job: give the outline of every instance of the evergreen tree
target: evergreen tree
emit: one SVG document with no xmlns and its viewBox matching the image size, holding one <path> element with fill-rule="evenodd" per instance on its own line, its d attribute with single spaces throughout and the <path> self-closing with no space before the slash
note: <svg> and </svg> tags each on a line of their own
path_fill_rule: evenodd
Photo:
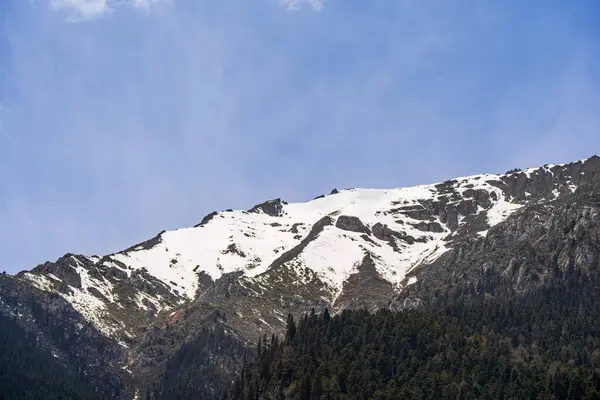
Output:
<svg viewBox="0 0 600 400">
<path fill-rule="evenodd" d="M 294 338 L 296 334 L 296 325 L 292 315 L 288 313 L 286 324 L 286 335 L 285 339 L 287 343 L 291 342 Z"/>
</svg>

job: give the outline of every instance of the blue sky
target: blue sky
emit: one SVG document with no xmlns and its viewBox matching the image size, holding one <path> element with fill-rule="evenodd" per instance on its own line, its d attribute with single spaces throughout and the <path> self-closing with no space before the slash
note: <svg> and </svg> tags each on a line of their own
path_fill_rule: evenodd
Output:
<svg viewBox="0 0 600 400">
<path fill-rule="evenodd" d="M 241 1 L 167 0 L 1 0 L 0 7 L 0 237 L 1 270 L 16 272 L 71 252 L 91 255 L 113 252 L 150 237 L 162 230 L 193 225 L 214 209 L 247 208 L 268 198 L 281 197 L 289 201 L 306 201 L 335 187 L 394 187 L 434 182 L 457 176 L 581 159 L 600 151 L 600 2 L 593 0 L 468 1 L 248 0 Z"/>
</svg>

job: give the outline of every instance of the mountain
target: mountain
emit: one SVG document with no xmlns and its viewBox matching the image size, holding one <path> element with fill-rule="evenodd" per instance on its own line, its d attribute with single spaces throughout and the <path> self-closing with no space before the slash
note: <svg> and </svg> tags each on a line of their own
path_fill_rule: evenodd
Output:
<svg viewBox="0 0 600 400">
<path fill-rule="evenodd" d="M 473 296 L 511 291 L 524 296 L 534 292 L 548 280 L 577 268 L 595 273 L 599 263 L 600 157 L 596 156 L 578 162 L 453 179 L 436 184 L 386 190 L 376 189 L 335 190 L 306 203 L 288 203 L 280 199 L 270 200 L 246 210 L 212 212 L 193 227 L 167 232 L 117 253 L 100 257 L 69 254 L 13 276 L 0 278 L 0 312 L 14 316 L 25 330 L 39 336 L 69 368 L 82 364 L 90 383 L 105 382 L 110 397 L 117 393 L 124 398 L 143 393 L 155 382 L 160 381 L 186 344 L 196 343 L 201 332 L 227 338 L 231 352 L 220 349 L 219 341 L 205 341 L 195 347 L 213 367 L 205 371 L 206 385 L 216 397 L 224 384 L 242 370 L 242 355 L 252 353 L 253 342 L 264 333 L 283 333 L 289 312 L 297 317 L 314 309 L 329 308 L 334 313 L 357 308 L 405 310 L 433 304 L 448 295 Z"/>
</svg>

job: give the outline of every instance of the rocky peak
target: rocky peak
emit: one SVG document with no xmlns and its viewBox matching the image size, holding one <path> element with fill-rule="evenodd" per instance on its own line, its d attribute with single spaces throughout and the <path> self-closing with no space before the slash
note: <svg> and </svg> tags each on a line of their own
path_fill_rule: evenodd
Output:
<svg viewBox="0 0 600 400">
<path fill-rule="evenodd" d="M 567 164 L 547 164 L 538 168 L 532 168 L 525 170 L 513 170 L 504 175 L 500 176 L 499 181 L 493 183 L 498 187 L 508 196 L 520 202 L 526 202 L 553 199 L 561 195 L 565 195 L 571 193 L 579 186 L 598 181 L 600 174 L 600 157 L 595 155 L 585 160 L 575 162 Z"/>
<path fill-rule="evenodd" d="M 218 213 L 219 212 L 215 211 L 208 214 L 204 217 L 203 218 L 200 223 L 194 226 L 195 227 L 200 227 L 205 225 L 209 223 L 212 219 L 218 215 Z"/>
<path fill-rule="evenodd" d="M 247 212 L 253 213 L 257 213 L 261 212 L 267 215 L 274 217 L 280 217 L 283 213 L 283 205 L 288 203 L 283 201 L 279 198 L 271 200 L 269 200 L 263 203 L 254 206 Z"/>
<path fill-rule="evenodd" d="M 78 266 L 84 267 L 89 267 L 90 261 L 82 257 L 78 257 L 71 254 L 68 254 L 58 259 L 55 263 L 47 262 L 36 267 L 31 272 L 42 275 L 51 275 L 61 280 L 65 283 L 76 288 L 81 288 L 81 277 L 77 270 Z"/>
<path fill-rule="evenodd" d="M 160 232 L 156 235 L 156 236 L 148 240 L 130 247 L 121 253 L 125 253 L 136 250 L 148 250 L 154 247 L 160 243 L 161 243 L 162 239 L 162 235 L 167 232 L 164 230 Z"/>
</svg>

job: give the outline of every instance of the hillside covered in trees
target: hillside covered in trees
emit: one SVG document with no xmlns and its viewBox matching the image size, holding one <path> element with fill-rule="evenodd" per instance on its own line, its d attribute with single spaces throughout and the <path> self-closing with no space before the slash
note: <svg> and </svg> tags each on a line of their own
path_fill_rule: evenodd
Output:
<svg viewBox="0 0 600 400">
<path fill-rule="evenodd" d="M 251 348 L 219 323 L 219 319 L 215 318 L 213 323 L 198 330 L 194 339 L 187 342 L 169 359 L 163 373 L 155 379 L 153 383 L 146 388 L 143 398 L 149 400 L 176 400 L 199 399 L 206 400 L 219 399 L 221 391 L 232 386 L 231 378 L 225 381 L 224 377 L 240 375 L 243 364 L 242 360 L 252 358 L 253 353 Z"/>
<path fill-rule="evenodd" d="M 57 399 L 88 400 L 103 398 L 95 392 L 89 386 L 84 384 L 85 380 L 68 370 L 56 360 L 48 350 L 41 348 L 35 337 L 29 334 L 18 325 L 15 320 L 0 314 L 0 399 L 21 400 Z"/>
<path fill-rule="evenodd" d="M 258 355 L 254 362 L 245 365 L 242 373 L 232 390 L 225 392 L 223 398 L 240 400 L 297 399 L 518 399 L 600 399 L 600 303 L 597 298 L 600 286 L 600 279 L 586 277 L 575 271 L 566 279 L 557 279 L 528 297 L 517 297 L 506 294 L 465 296 L 457 293 L 455 298 L 441 298 L 431 307 L 397 313 L 384 310 L 371 314 L 365 311 L 345 311 L 332 318 L 328 312 L 307 315 L 297 323 L 289 317 L 286 338 L 261 338 L 257 349 Z"/>
</svg>

